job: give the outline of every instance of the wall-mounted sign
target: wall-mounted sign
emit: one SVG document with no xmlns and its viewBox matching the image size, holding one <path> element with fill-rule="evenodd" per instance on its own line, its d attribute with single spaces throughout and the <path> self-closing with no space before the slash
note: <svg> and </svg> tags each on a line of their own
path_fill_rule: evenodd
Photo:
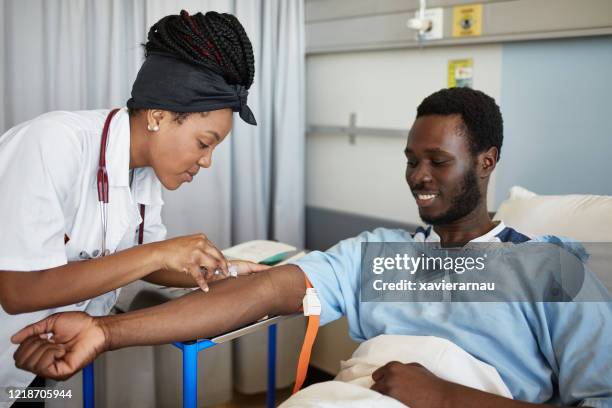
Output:
<svg viewBox="0 0 612 408">
<path fill-rule="evenodd" d="M 469 5 L 453 6 L 453 28 L 452 33 L 453 37 L 481 36 L 482 32 L 482 4 L 473 4 Z"/>
<path fill-rule="evenodd" d="M 473 84 L 473 60 L 470 58 L 466 59 L 454 60 L 449 60 L 448 65 L 448 88 L 457 87 L 466 87 L 471 88 Z"/>
</svg>

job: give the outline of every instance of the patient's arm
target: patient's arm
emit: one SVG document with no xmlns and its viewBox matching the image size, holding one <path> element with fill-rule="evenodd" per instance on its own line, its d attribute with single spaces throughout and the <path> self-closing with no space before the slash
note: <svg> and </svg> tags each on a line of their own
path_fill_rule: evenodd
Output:
<svg viewBox="0 0 612 408">
<path fill-rule="evenodd" d="M 435 408 L 443 407 L 462 408 L 480 407 L 507 408 L 552 407 L 552 405 L 536 404 L 507 398 L 444 380 L 436 376 L 420 364 L 416 363 L 404 364 L 393 360 L 372 373 L 374 382 L 371 389 L 396 399 L 408 406 L 414 408 L 428 407 Z"/>
<path fill-rule="evenodd" d="M 12 341 L 21 344 L 14 357 L 17 366 L 48 378 L 61 379 L 68 378 L 104 351 L 130 346 L 159 344 L 203 338 L 208 338 L 255 321 L 265 315 L 289 314 L 298 311 L 306 288 L 304 274 L 297 266 L 288 265 L 274 268 L 255 274 L 213 283 L 210 292 L 195 291 L 181 298 L 153 307 L 118 315 L 93 318 L 83 313 L 58 313 L 25 328 L 12 337 Z M 46 339 L 45 333 L 53 333 L 53 343 Z"/>
<path fill-rule="evenodd" d="M 136 345 L 149 345 L 211 337 L 255 321 L 263 316 L 294 313 L 299 309 L 306 289 L 303 271 L 296 266 L 290 265 L 270 269 L 253 275 L 244 276 L 237 279 L 228 279 L 211 285 L 211 290 L 208 294 L 197 291 L 170 302 L 154 307 L 119 315 L 107 316 L 100 318 L 102 324 L 107 333 L 107 349 L 111 350 Z"/>
</svg>

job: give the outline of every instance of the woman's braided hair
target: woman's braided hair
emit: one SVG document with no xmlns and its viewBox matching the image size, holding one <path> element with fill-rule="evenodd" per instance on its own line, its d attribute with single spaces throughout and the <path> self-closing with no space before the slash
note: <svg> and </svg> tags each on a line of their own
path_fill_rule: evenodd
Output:
<svg viewBox="0 0 612 408">
<path fill-rule="evenodd" d="M 157 52 L 169 53 L 197 65 L 203 66 L 223 76 L 228 84 L 239 84 L 248 89 L 252 85 L 254 78 L 254 57 L 251 43 L 243 27 L 236 17 L 230 14 L 211 12 L 207 12 L 204 16 L 201 12 L 191 16 L 183 9 L 179 15 L 170 15 L 163 18 L 151 27 L 148 36 L 148 41 L 145 46 L 146 54 Z"/>
</svg>

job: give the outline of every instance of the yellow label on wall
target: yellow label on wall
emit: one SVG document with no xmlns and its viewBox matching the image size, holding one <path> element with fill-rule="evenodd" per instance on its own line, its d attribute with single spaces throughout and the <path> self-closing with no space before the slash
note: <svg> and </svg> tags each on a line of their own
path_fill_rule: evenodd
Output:
<svg viewBox="0 0 612 408">
<path fill-rule="evenodd" d="M 473 83 L 473 60 L 470 58 L 466 59 L 456 60 L 449 60 L 448 65 L 448 88 L 457 87 L 467 87 L 471 88 Z"/>
<path fill-rule="evenodd" d="M 482 30 L 482 4 L 472 4 L 453 7 L 453 29 L 452 33 L 453 37 L 481 36 Z"/>
</svg>

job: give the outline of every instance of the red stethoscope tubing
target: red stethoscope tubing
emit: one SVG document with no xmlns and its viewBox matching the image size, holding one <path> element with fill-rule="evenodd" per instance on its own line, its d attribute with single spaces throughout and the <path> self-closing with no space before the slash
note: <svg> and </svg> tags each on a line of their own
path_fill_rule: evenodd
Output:
<svg viewBox="0 0 612 408">
<path fill-rule="evenodd" d="M 109 129 L 112 119 L 119 110 L 118 107 L 110 111 L 107 116 L 104 125 L 101 136 L 99 161 L 97 173 L 97 185 L 98 199 L 101 206 L 103 229 L 102 236 L 102 246 L 101 255 L 104 256 L 106 251 L 106 238 L 107 218 L 105 204 L 108 204 L 109 200 L 109 185 L 108 176 L 106 168 L 106 153 Z M 142 221 L 139 228 L 138 241 L 139 246 L 143 243 L 144 235 L 144 230 L 145 208 L 144 204 L 140 204 L 139 208 Z"/>
<path fill-rule="evenodd" d="M 109 188 L 108 175 L 106 169 L 106 152 L 109 128 L 112 119 L 119 110 L 117 108 L 110 111 L 106 118 L 101 136 L 101 140 L 99 160 L 97 175 L 97 184 L 98 198 L 101 203 L 109 203 Z"/>
</svg>

